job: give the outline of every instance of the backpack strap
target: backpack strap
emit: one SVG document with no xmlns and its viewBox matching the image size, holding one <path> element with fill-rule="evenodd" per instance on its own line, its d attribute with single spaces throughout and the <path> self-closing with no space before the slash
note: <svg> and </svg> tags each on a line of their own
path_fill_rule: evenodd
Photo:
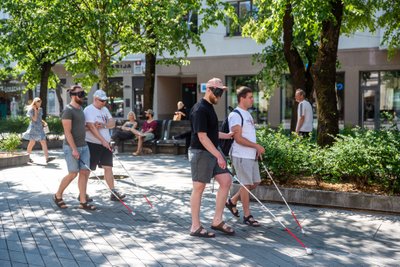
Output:
<svg viewBox="0 0 400 267">
<path fill-rule="evenodd" d="M 243 127 L 244 120 L 242 115 L 239 110 L 235 108 L 232 112 L 234 112 L 238 114 L 239 114 L 239 115 L 241 118 L 241 127 Z M 232 160 L 232 146 L 229 152 L 229 156 Z M 233 165 L 232 163 L 232 167 L 233 169 Z"/>
<path fill-rule="evenodd" d="M 232 112 L 234 112 L 238 114 L 239 114 L 239 115 L 241 118 L 241 127 L 243 127 L 243 124 L 244 120 L 242 115 L 239 110 L 235 108 Z"/>
</svg>

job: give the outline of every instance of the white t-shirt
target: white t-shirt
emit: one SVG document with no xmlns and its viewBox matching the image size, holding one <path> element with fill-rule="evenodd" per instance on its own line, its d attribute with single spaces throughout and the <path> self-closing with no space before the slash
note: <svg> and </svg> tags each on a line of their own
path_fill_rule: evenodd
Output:
<svg viewBox="0 0 400 267">
<path fill-rule="evenodd" d="M 243 118 L 242 136 L 252 142 L 256 144 L 256 131 L 254 122 L 253 118 L 249 112 L 238 107 L 236 109 L 240 112 Z M 256 149 L 251 147 L 243 146 L 234 141 L 231 148 L 231 152 L 232 156 L 241 158 L 254 159 L 256 158 L 256 153 L 257 153 Z M 228 117 L 229 125 L 231 131 L 233 126 L 237 125 L 242 126 L 242 120 L 240 115 L 235 112 L 231 112 Z"/>
<path fill-rule="evenodd" d="M 313 128 L 313 113 L 311 104 L 306 100 L 304 100 L 298 104 L 298 111 L 297 109 L 298 116 L 298 121 L 303 114 L 305 117 L 303 124 L 299 130 L 301 132 L 312 132 Z"/>
<path fill-rule="evenodd" d="M 87 106 L 84 110 L 85 119 L 86 123 L 92 123 L 99 122 L 105 124 L 112 118 L 112 116 L 109 111 L 106 107 L 102 107 L 101 109 L 96 108 L 92 103 L 91 105 Z M 98 128 L 98 130 L 101 135 L 107 142 L 111 142 L 111 137 L 109 129 L 102 128 Z M 101 141 L 94 136 L 90 131 L 86 131 L 86 136 L 85 140 L 88 142 L 92 143 L 101 144 Z"/>
</svg>

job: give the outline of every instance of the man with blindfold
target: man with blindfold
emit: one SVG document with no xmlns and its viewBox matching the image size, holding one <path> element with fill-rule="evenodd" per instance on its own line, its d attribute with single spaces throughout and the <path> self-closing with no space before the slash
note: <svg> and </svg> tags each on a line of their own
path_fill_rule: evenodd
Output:
<svg viewBox="0 0 400 267">
<path fill-rule="evenodd" d="M 228 235 L 234 235 L 235 231 L 223 221 L 223 211 L 231 183 L 231 178 L 227 168 L 226 160 L 218 146 L 218 140 L 232 138 L 233 133 L 225 133 L 219 132 L 218 122 L 218 118 L 213 106 L 217 104 L 227 87 L 223 85 L 222 81 L 216 77 L 207 82 L 205 95 L 192 109 L 190 115 L 191 127 L 192 131 L 191 144 L 189 151 L 189 160 L 191 164 L 191 170 L 193 185 L 190 204 L 191 208 L 192 223 L 190 231 L 191 236 L 210 238 L 215 237 L 214 232 L 209 232 L 201 225 L 200 218 L 200 212 L 201 200 L 206 184 L 210 183 L 212 176 L 219 184 L 219 188 L 216 198 L 216 203 L 215 214 L 211 224 L 211 229 L 223 232 Z"/>
<path fill-rule="evenodd" d="M 85 97 L 85 93 L 81 86 L 75 85 L 68 91 L 72 101 L 65 107 L 61 117 L 64 130 L 65 138 L 63 145 L 63 150 L 67 164 L 68 173 L 62 180 L 56 193 L 53 198 L 54 201 L 59 208 L 64 209 L 68 207 L 63 200 L 62 196 L 64 191 L 67 187 L 75 178 L 79 174 L 78 182 L 79 194 L 79 208 L 87 210 L 95 210 L 96 206 L 88 204 L 88 201 L 86 192 L 89 174 L 90 172 L 84 165 L 88 166 L 90 162 L 90 154 L 88 146 L 85 140 L 86 131 L 85 126 L 85 116 L 82 107 L 83 102 Z"/>
</svg>

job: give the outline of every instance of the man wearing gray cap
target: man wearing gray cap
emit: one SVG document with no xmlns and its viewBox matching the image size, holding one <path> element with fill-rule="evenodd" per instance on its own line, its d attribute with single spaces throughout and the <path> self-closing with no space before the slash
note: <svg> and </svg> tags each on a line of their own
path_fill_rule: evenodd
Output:
<svg viewBox="0 0 400 267">
<path fill-rule="evenodd" d="M 103 90 L 97 90 L 93 96 L 93 103 L 85 108 L 84 111 L 86 123 L 89 129 L 86 133 L 86 141 L 89 147 L 90 153 L 90 169 L 95 170 L 97 166 L 104 169 L 104 178 L 108 186 L 115 194 L 111 194 L 110 198 L 113 202 L 125 198 L 125 195 L 115 190 L 114 183 L 114 178 L 112 169 L 113 165 L 113 158 L 112 149 L 110 145 L 111 137 L 109 129 L 114 128 L 115 126 L 115 122 L 106 106 L 108 98 L 106 94 Z"/>
</svg>

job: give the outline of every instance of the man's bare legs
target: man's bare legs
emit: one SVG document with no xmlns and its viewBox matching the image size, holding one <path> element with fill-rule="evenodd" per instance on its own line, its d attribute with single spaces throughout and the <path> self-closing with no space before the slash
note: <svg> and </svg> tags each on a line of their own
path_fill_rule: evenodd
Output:
<svg viewBox="0 0 400 267">
<path fill-rule="evenodd" d="M 114 189 L 114 178 L 111 166 L 102 166 L 104 170 L 104 178 L 106 182 L 110 189 Z"/>
<path fill-rule="evenodd" d="M 80 200 L 81 204 L 86 202 L 86 196 L 87 184 L 90 171 L 86 170 L 80 170 L 78 180 L 78 185 Z M 55 197 L 58 199 L 62 199 L 63 193 L 64 191 L 69 185 L 76 177 L 78 174 L 77 172 L 73 172 L 68 174 L 62 179 L 62 180 L 59 187 L 57 193 L 56 191 Z"/>
<path fill-rule="evenodd" d="M 213 220 L 212 225 L 216 226 L 220 224 L 223 220 L 223 212 L 225 205 L 226 200 L 228 196 L 229 191 L 231 184 L 231 179 L 230 174 L 226 173 L 225 173 L 214 176 L 216 180 L 219 184 L 219 187 L 218 191 L 216 195 L 216 203 L 215 214 Z"/>
<path fill-rule="evenodd" d="M 202 195 L 204 191 L 206 184 L 204 183 L 194 181 L 193 183 L 193 187 L 190 201 L 191 209 L 191 215 L 192 219 L 191 232 L 196 232 L 194 231 L 198 230 L 201 225 L 200 218 L 200 211 Z"/>
</svg>

